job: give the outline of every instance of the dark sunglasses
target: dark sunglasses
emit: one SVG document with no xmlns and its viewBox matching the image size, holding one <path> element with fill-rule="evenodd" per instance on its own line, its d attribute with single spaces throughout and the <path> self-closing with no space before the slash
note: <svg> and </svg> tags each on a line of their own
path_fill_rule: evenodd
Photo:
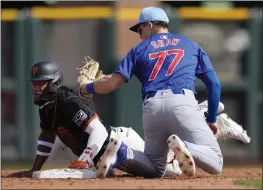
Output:
<svg viewBox="0 0 263 190">
<path fill-rule="evenodd" d="M 143 23 L 145 24 L 141 24 L 139 28 L 137 30 L 138 33 L 141 34 L 142 30 L 145 26 L 147 26 L 148 23 Z"/>
</svg>

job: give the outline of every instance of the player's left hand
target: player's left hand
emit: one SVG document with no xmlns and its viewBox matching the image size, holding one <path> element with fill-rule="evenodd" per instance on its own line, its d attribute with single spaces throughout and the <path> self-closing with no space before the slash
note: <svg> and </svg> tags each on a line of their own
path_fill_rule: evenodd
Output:
<svg viewBox="0 0 263 190">
<path fill-rule="evenodd" d="M 89 168 L 89 167 L 88 163 L 80 160 L 76 160 L 72 161 L 68 167 L 68 168 L 75 169 L 85 169 Z"/>
<path fill-rule="evenodd" d="M 91 150 L 93 150 L 89 147 L 87 147 L 80 156 L 78 160 L 75 160 L 71 162 L 71 163 L 68 167 L 68 168 L 83 169 L 84 169 L 94 166 L 94 161 L 93 163 L 92 156 L 93 154 Z"/>
<path fill-rule="evenodd" d="M 208 125 L 212 131 L 215 136 L 217 137 L 218 131 L 218 124 L 217 123 L 213 123 L 207 122 Z"/>
<path fill-rule="evenodd" d="M 32 178 L 33 172 L 33 170 L 30 170 L 26 171 L 22 171 L 14 173 L 11 174 L 6 177 L 15 178 L 24 178 L 22 177 L 28 178 Z"/>
<path fill-rule="evenodd" d="M 95 81 L 96 79 L 100 78 L 103 74 L 104 73 L 100 70 L 99 69 L 99 63 L 94 60 L 88 56 L 85 56 L 85 61 L 81 63 L 85 64 L 80 68 L 77 68 L 78 71 L 77 76 L 78 91 L 80 96 L 84 98 L 91 99 L 92 97 L 92 95 L 88 94 L 85 89 L 85 85 Z"/>
</svg>

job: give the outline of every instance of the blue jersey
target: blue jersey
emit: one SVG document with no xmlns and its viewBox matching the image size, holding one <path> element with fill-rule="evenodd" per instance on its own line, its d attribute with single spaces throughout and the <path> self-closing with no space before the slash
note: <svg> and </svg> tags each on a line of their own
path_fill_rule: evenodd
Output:
<svg viewBox="0 0 263 190">
<path fill-rule="evenodd" d="M 214 69 L 205 51 L 195 42 L 181 35 L 166 33 L 158 33 L 143 41 L 135 47 L 130 50 L 120 64 L 114 71 L 114 73 L 120 73 L 129 81 L 132 77 L 133 74 L 139 79 L 142 85 L 142 98 L 148 93 L 166 89 L 189 89 L 195 91 L 195 75 L 205 73 Z"/>
</svg>

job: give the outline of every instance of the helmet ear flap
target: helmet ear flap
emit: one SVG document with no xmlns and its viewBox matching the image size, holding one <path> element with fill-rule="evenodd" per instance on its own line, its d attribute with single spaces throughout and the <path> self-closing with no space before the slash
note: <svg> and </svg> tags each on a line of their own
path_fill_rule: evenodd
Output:
<svg viewBox="0 0 263 190">
<path fill-rule="evenodd" d="M 58 88 L 62 83 L 61 78 L 58 79 L 58 80 L 53 83 L 53 87 L 56 88 Z"/>
<path fill-rule="evenodd" d="M 41 92 L 40 98 L 45 101 L 52 101 L 54 100 L 57 93 L 62 86 L 63 82 L 63 75 L 61 71 L 60 73 L 58 73 L 54 79 L 49 82 L 47 86 L 42 93 Z"/>
<path fill-rule="evenodd" d="M 53 80 L 52 81 L 54 89 L 60 88 L 62 86 L 63 82 L 63 76 L 62 72 L 58 73 L 57 74 Z"/>
</svg>

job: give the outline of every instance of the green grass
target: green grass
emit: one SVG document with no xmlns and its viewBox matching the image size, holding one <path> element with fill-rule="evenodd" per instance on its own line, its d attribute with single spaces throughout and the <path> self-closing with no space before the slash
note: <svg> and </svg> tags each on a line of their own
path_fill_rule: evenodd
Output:
<svg viewBox="0 0 263 190">
<path fill-rule="evenodd" d="M 259 188 L 262 188 L 262 179 L 239 179 L 241 180 L 237 180 L 233 183 L 236 185 L 242 185 L 251 186 Z"/>
</svg>

